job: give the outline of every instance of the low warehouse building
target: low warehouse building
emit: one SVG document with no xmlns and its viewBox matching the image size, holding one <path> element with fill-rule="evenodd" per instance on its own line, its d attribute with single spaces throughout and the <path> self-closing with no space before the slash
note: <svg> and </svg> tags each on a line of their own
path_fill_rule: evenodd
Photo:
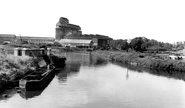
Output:
<svg viewBox="0 0 185 108">
<path fill-rule="evenodd" d="M 9 43 L 11 43 L 15 41 L 16 37 L 16 35 L 12 34 L 0 34 L 0 44 Z"/>
<path fill-rule="evenodd" d="M 37 37 L 23 36 L 17 36 L 16 39 L 17 44 L 18 43 L 22 43 L 23 45 L 23 43 L 28 44 L 26 43 L 40 44 L 53 44 L 54 40 L 54 38 L 50 37 Z"/>
<path fill-rule="evenodd" d="M 93 42 L 90 40 L 84 40 L 70 39 L 62 39 L 58 42 L 63 46 L 75 47 L 84 48 L 91 48 L 93 46 Z"/>
</svg>

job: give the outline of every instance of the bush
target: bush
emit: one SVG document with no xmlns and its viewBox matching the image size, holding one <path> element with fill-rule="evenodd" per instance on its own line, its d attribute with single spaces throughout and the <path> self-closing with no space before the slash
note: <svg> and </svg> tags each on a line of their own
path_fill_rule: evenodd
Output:
<svg viewBox="0 0 185 108">
<path fill-rule="evenodd" d="M 11 80 L 15 79 L 18 76 L 24 75 L 27 71 L 32 70 L 38 67 L 38 63 L 40 59 L 36 58 L 38 59 L 33 59 L 33 58 L 26 56 L 24 57 L 20 56 L 22 57 L 12 55 L 8 55 L 6 56 L 2 57 L 1 55 L 2 59 L 0 59 L 0 75 L 3 74 L 5 74 L 9 76 Z"/>
</svg>

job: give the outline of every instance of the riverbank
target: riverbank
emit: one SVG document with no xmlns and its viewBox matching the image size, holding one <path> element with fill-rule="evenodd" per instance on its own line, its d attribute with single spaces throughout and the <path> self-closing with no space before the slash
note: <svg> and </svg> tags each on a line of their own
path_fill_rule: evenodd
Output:
<svg viewBox="0 0 185 108">
<path fill-rule="evenodd" d="M 92 53 L 99 55 L 103 58 L 107 57 L 106 58 L 107 60 L 113 62 L 122 63 L 128 65 L 132 65 L 132 66 L 145 68 L 153 70 L 158 70 L 170 72 L 170 73 L 177 72 L 185 73 L 185 61 L 183 60 L 173 60 L 167 57 L 166 55 L 149 53 L 140 53 L 133 51 L 128 52 L 122 51 L 95 51 Z"/>
<path fill-rule="evenodd" d="M 40 68 L 40 67 L 44 67 L 49 63 L 50 63 L 56 67 L 60 68 L 64 66 L 65 64 L 65 58 L 57 54 L 53 54 L 55 51 L 52 50 L 52 53 L 50 51 L 50 56 L 53 62 L 50 61 L 47 56 L 42 55 L 42 56 L 39 55 L 40 53 L 32 51 L 30 56 L 28 53 L 30 53 L 29 51 L 26 56 L 15 56 L 14 53 L 14 48 L 21 48 L 19 47 L 8 45 L 1 45 L 0 48 L 0 91 L 2 91 L 8 88 L 11 88 L 17 86 L 18 83 L 21 78 L 30 73 Z M 38 45 L 37 47 L 31 46 L 25 48 L 38 48 L 42 47 Z"/>
<path fill-rule="evenodd" d="M 14 82 L 18 81 L 21 78 L 27 74 L 34 70 L 38 67 L 38 61 L 40 60 L 32 58 L 28 56 L 22 57 L 12 55 L 8 54 L 6 55 L 0 54 L 0 91 L 2 91 L 7 88 L 10 88 L 14 86 Z"/>
<path fill-rule="evenodd" d="M 6 45 L 1 45 L 0 48 L 0 91 L 2 91 L 8 88 L 12 88 L 13 87 L 17 84 L 18 80 L 28 74 L 36 69 L 40 66 L 44 65 L 43 59 L 36 57 L 38 58 L 27 56 L 15 56 L 14 53 L 14 46 Z"/>
</svg>

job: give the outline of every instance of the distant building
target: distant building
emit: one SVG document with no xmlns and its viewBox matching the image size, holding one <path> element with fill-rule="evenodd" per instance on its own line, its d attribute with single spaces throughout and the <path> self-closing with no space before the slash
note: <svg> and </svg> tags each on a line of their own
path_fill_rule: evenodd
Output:
<svg viewBox="0 0 185 108">
<path fill-rule="evenodd" d="M 91 40 L 93 44 L 92 46 L 97 47 L 108 47 L 110 44 L 111 40 L 113 40 L 113 39 L 107 36 L 97 34 L 93 35 L 95 34 L 84 34 L 79 36 L 75 36 L 71 35 L 72 36 L 66 36 L 65 39 L 70 39 L 85 40 Z"/>
<path fill-rule="evenodd" d="M 62 39 L 58 42 L 63 46 L 75 47 L 82 48 L 91 48 L 93 44 L 94 43 L 90 40 L 84 40 L 80 39 L 82 40 L 76 39 Z"/>
<path fill-rule="evenodd" d="M 24 44 L 31 43 L 37 44 L 46 43 L 54 43 L 54 41 L 60 41 L 61 44 L 66 44 L 64 45 L 70 44 L 68 45 L 76 46 L 100 48 L 108 48 L 110 44 L 110 41 L 113 40 L 113 39 L 107 36 L 96 34 L 82 34 L 81 27 L 77 25 L 71 24 L 70 24 L 68 19 L 63 17 L 61 17 L 57 23 L 56 26 L 55 30 L 56 30 L 55 38 L 49 37 L 41 37 L 23 36 L 17 36 L 13 34 L 0 34 L 0 44 L 2 44 L 5 42 L 7 43 L 12 42 Z M 63 39 L 65 40 L 60 40 Z"/>
<path fill-rule="evenodd" d="M 28 43 L 41 44 L 53 44 L 54 40 L 54 38 L 50 37 L 38 37 L 24 36 L 17 36 L 16 39 L 16 43 L 23 43 L 27 44 Z"/>
<path fill-rule="evenodd" d="M 15 41 L 16 37 L 16 35 L 12 34 L 0 34 L 0 44 L 7 43 L 11 43 Z"/>
<path fill-rule="evenodd" d="M 110 40 L 111 42 L 112 38 L 110 38 L 107 36 L 95 34 L 96 35 L 90 34 L 82 34 L 80 26 L 72 24 L 70 24 L 68 19 L 63 17 L 62 16 L 58 22 L 57 21 L 56 28 L 56 34 L 55 39 L 58 41 L 62 39 L 72 39 L 73 41 L 78 40 L 76 41 L 81 40 L 88 40 L 92 41 L 93 44 L 91 45 L 94 47 L 108 47 L 110 44 Z"/>
<path fill-rule="evenodd" d="M 28 44 L 28 43 L 39 44 L 43 44 L 41 43 L 48 44 L 53 44 L 55 39 L 51 37 L 39 37 L 25 36 L 17 36 L 13 34 L 0 34 L 0 44 L 4 44 L 7 43 L 5 44 L 13 43 Z"/>
<path fill-rule="evenodd" d="M 56 29 L 55 39 L 57 40 L 64 39 L 65 36 L 73 35 L 78 36 L 82 34 L 81 29 L 81 27 L 77 25 L 71 24 L 70 24 L 68 19 L 63 17 L 61 17 L 57 23 L 56 26 L 55 30 Z"/>
</svg>

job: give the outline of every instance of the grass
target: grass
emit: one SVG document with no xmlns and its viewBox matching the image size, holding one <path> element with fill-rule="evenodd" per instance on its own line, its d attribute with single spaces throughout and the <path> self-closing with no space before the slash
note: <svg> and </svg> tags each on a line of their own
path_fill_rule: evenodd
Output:
<svg viewBox="0 0 185 108">
<path fill-rule="evenodd" d="M 139 70 L 142 71 L 142 70 L 150 73 L 155 75 L 164 76 L 169 78 L 173 78 L 180 79 L 185 81 L 185 61 L 183 60 L 173 60 L 166 57 L 155 54 L 143 53 L 133 52 L 115 51 L 96 51 L 91 53 L 99 56 L 99 58 L 101 58 L 117 64 L 122 66 L 126 66 L 127 68 L 131 69 L 131 68 L 137 71 Z M 137 64 L 136 66 L 131 64 L 133 63 Z"/>
<path fill-rule="evenodd" d="M 166 58 L 165 57 L 154 54 L 144 53 L 134 52 L 116 51 L 95 51 L 94 54 L 99 55 L 99 57 L 102 57 L 102 59 L 107 59 L 112 62 L 122 63 L 124 64 L 131 65 L 133 63 L 137 64 L 138 67 L 141 67 L 156 70 L 168 71 L 172 71 L 185 72 L 185 62 L 181 60 L 174 60 Z"/>
<path fill-rule="evenodd" d="M 28 56 L 23 57 L 15 56 L 10 54 L 4 55 L 0 53 L 0 88 L 2 88 L 7 85 L 6 84 L 7 82 L 16 80 L 22 77 L 26 74 L 32 70 L 36 69 L 38 66 L 39 59 L 34 59 Z"/>
</svg>

